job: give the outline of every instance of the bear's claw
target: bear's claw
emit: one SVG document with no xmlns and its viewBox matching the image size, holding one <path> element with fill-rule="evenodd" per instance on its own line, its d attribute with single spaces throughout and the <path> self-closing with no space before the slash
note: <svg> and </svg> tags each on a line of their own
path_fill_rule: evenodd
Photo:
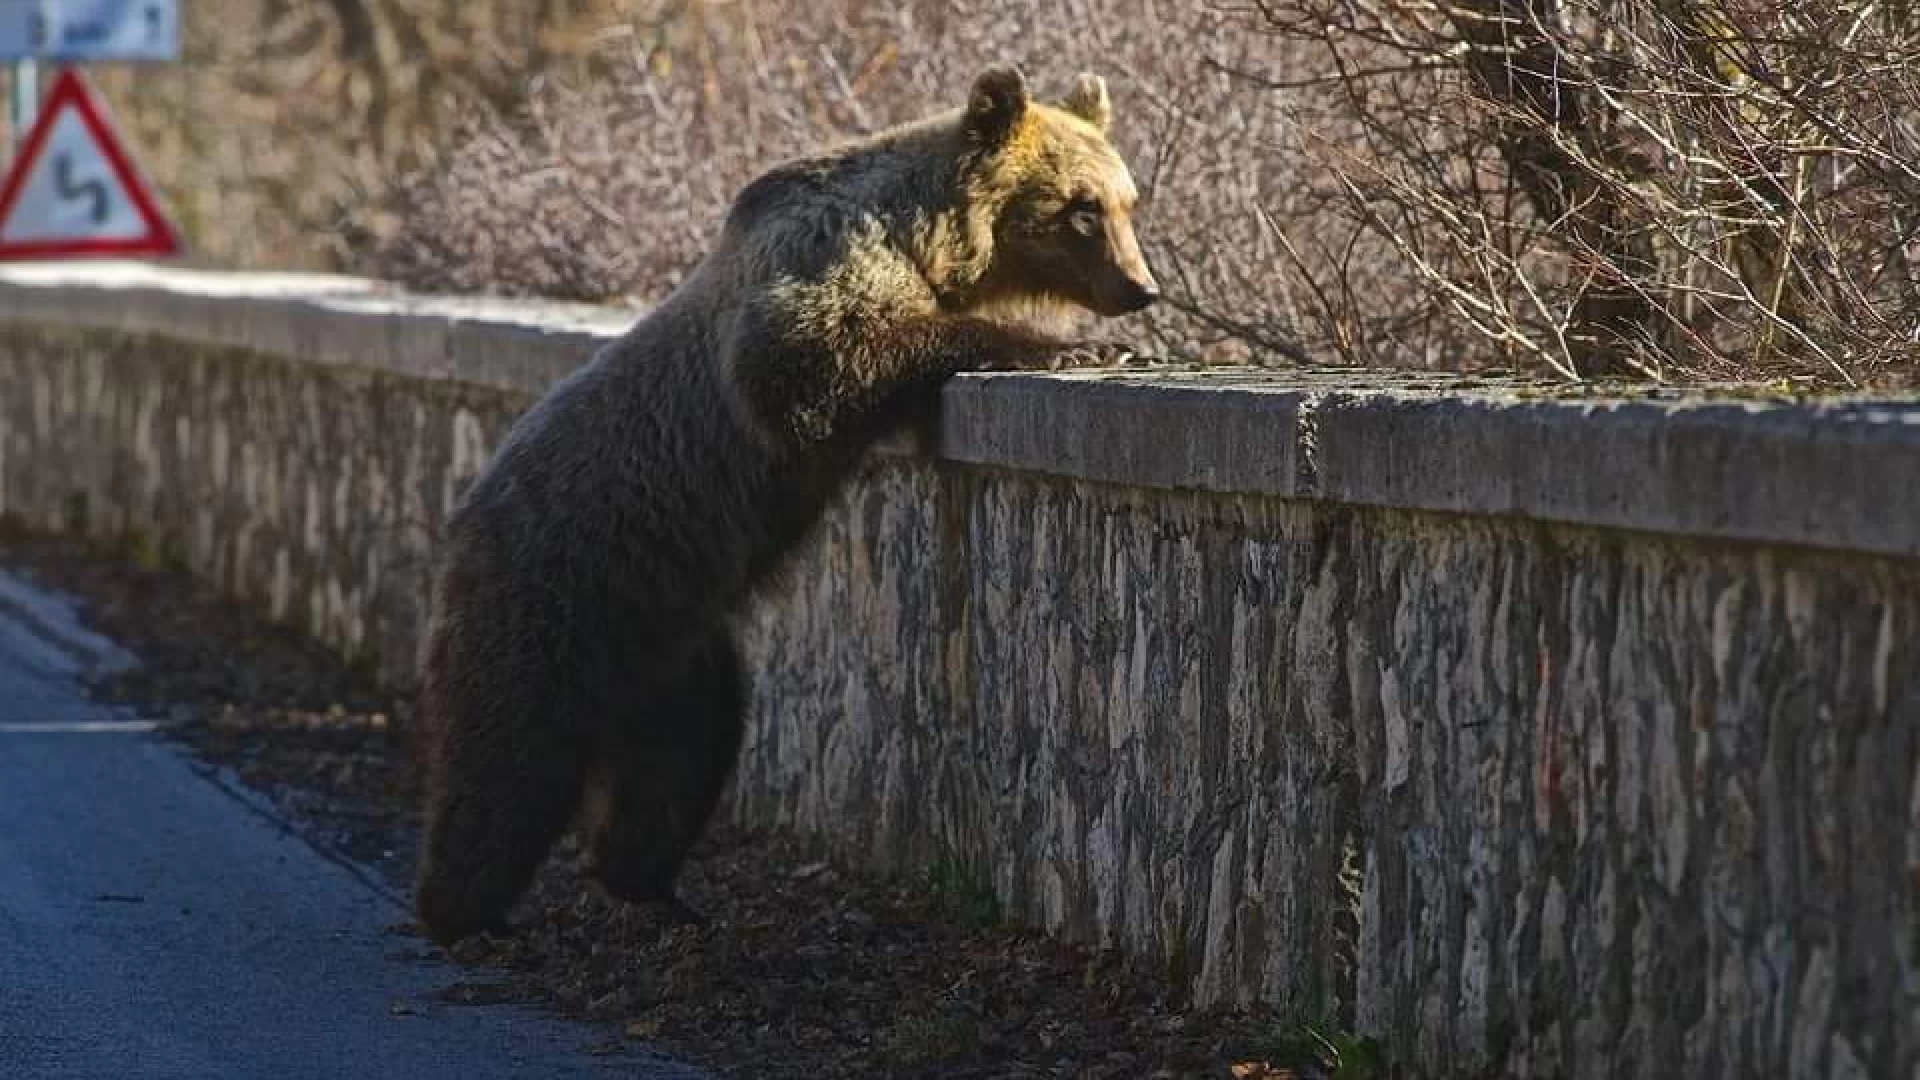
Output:
<svg viewBox="0 0 1920 1080">
<path fill-rule="evenodd" d="M 1066 346 L 1053 353 L 1049 359 L 1048 369 L 1056 371 L 1078 368 L 1118 367 L 1136 362 L 1140 359 L 1139 354 L 1129 346 L 1119 343 L 1097 342 L 1085 342 Z"/>
</svg>

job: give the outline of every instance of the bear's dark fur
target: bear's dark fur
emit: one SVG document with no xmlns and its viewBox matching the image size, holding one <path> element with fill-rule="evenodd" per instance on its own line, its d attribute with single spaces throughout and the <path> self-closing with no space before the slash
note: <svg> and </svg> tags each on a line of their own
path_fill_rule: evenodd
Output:
<svg viewBox="0 0 1920 1080">
<path fill-rule="evenodd" d="M 959 370 L 1041 368 L 1105 352 L 1064 347 L 995 314 L 1061 304 L 1112 316 L 1144 308 L 1157 294 L 1129 225 L 1134 185 L 1104 136 L 1109 110 L 1103 83 L 1083 75 L 1059 106 L 1032 102 L 1017 71 L 981 75 L 964 109 L 773 169 L 741 191 L 711 252 L 658 308 L 553 389 L 516 424 L 449 520 L 422 660 L 420 705 L 427 747 L 426 835 L 416 901 L 425 931 L 442 943 L 505 927 L 505 914 L 584 801 L 594 873 L 612 895 L 694 917 L 674 896 L 675 873 L 715 808 L 738 753 L 748 689 L 728 619 L 803 536 L 870 443 L 934 401 L 942 381 Z"/>
</svg>

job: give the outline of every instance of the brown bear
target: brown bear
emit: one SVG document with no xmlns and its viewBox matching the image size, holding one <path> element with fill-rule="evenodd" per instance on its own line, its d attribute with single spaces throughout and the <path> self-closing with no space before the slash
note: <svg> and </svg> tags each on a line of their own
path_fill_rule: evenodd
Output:
<svg viewBox="0 0 1920 1080">
<path fill-rule="evenodd" d="M 1112 346 L 1063 346 L 1006 315 L 1062 304 L 1113 317 L 1145 308 L 1158 294 L 1130 227 L 1135 185 L 1105 134 L 1111 110 L 1103 81 L 1083 74 L 1058 106 L 1033 101 L 1019 72 L 1000 68 L 978 77 L 965 108 L 771 169 L 739 193 L 710 252 L 666 300 L 542 398 L 514 426 L 448 521 L 421 663 L 420 705 L 427 759 L 426 829 L 415 906 L 426 932 L 442 944 L 506 927 L 506 913 L 583 804 L 592 872 L 611 895 L 699 921 L 674 893 L 675 874 L 715 808 L 739 751 L 748 688 L 729 621 L 805 533 L 872 442 L 934 406 L 943 380 L 959 371 L 1112 362 Z"/>
</svg>

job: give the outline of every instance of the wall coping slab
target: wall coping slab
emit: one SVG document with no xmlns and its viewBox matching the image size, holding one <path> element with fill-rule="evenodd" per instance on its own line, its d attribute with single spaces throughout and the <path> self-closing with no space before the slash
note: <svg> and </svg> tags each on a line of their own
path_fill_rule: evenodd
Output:
<svg viewBox="0 0 1920 1080">
<path fill-rule="evenodd" d="M 1706 538 L 1920 557 L 1920 400 L 1853 397 L 1792 401 L 1748 388 L 1585 388 L 1507 377 L 1343 369 L 1201 370 L 1148 366 L 1117 371 L 962 375 L 946 391 L 938 454 L 957 463 L 1036 472 L 1095 482 L 1471 515 L 1492 515 Z M 245 349 L 284 359 L 463 382 L 534 395 L 621 332 L 637 313 L 608 307 L 495 298 L 422 296 L 369 280 L 325 275 L 221 273 L 107 262 L 80 264 L 21 264 L 0 268 L 0 322 L 137 334 Z"/>
</svg>

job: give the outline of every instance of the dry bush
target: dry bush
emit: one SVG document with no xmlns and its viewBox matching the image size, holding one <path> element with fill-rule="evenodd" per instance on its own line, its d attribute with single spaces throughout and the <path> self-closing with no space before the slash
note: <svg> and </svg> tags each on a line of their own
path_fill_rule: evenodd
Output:
<svg viewBox="0 0 1920 1080">
<path fill-rule="evenodd" d="M 371 265 L 376 272 L 432 289 L 484 289 L 596 299 L 627 295 L 643 302 L 661 296 L 702 253 L 735 190 L 781 158 L 958 104 L 980 68 L 1017 62 L 1044 96 L 1061 93 L 1073 72 L 1091 70 L 1108 75 L 1116 106 L 1115 137 L 1144 190 L 1140 229 L 1169 300 L 1140 323 L 1165 348 L 1227 360 L 1279 356 L 1291 350 L 1288 285 L 1264 214 L 1292 216 L 1296 165 L 1288 148 L 1297 103 L 1231 76 L 1228 67 L 1282 62 L 1294 44 L 1256 33 L 1249 17 L 1173 3 L 1109 0 L 975 2 L 831 0 L 802 8 L 763 1 L 631 4 L 627 18 L 605 28 L 597 64 L 548 74 L 522 112 L 479 115 L 441 166 L 408 191 L 400 216 L 406 227 Z"/>
<path fill-rule="evenodd" d="M 194 262 L 231 267 L 340 269 L 389 224 L 381 212 L 391 183 L 432 164 L 455 119 L 477 106 L 509 108 L 520 99 L 527 73 L 560 64 L 587 45 L 578 28 L 603 24 L 620 0 L 192 0 L 183 6 L 183 58 L 175 64 L 90 66 L 86 72 L 102 89 L 142 165 L 185 230 Z"/>
<path fill-rule="evenodd" d="M 831 0 L 799 10 L 758 0 L 635 2 L 602 32 L 597 66 L 551 72 L 522 111 L 479 113 L 442 166 L 408 189 L 395 242 L 381 250 L 375 268 L 424 286 L 650 300 L 666 291 L 702 250 L 732 191 L 778 158 L 954 103 L 981 66 L 1013 60 L 1046 86 L 1084 68 L 1108 74 L 1117 96 L 1120 142 L 1148 194 L 1141 231 L 1170 298 L 1143 321 L 1163 349 L 1214 360 L 1336 359 L 1354 363 L 1450 367 L 1508 363 L 1574 374 L 1702 375 L 1791 374 L 1844 384 L 1914 367 L 1920 260 L 1916 130 L 1920 30 L 1907 4 L 1790 5 L 1783 0 L 1261 0 L 1195 5 L 1117 0 L 962 2 Z"/>
<path fill-rule="evenodd" d="M 1119 141 L 1147 193 L 1140 228 L 1169 300 L 1124 331 L 1172 352 L 1218 361 L 1302 359 L 1436 367 L 1517 364 L 1581 373 L 1804 375 L 1841 385 L 1920 370 L 1920 19 L 1909 0 L 1793 6 L 1784 0 L 1106 0 L 826 0 L 801 7 L 762 0 L 195 0 L 183 64 L 94 71 L 206 264 L 372 270 L 424 287 L 650 301 L 671 286 L 704 248 L 733 190 L 780 158 L 956 103 L 980 67 L 1016 61 L 1047 91 L 1083 68 L 1107 74 L 1116 95 Z"/>
<path fill-rule="evenodd" d="M 1345 196 L 1321 205 L 1327 234 L 1388 241 L 1434 307 L 1449 315 L 1422 343 L 1548 366 L 1567 375 L 1632 374 L 1657 377 L 1787 375 L 1843 386 L 1914 373 L 1920 365 L 1920 22 L 1910 4 L 1849 1 L 1811 6 L 1768 0 L 1269 0 L 1254 9 L 1270 34 L 1313 49 L 1309 70 L 1240 72 L 1279 95 L 1328 79 L 1346 91 L 1345 115 L 1332 131 L 1307 133 L 1313 156 Z M 1324 260 L 1295 264 L 1319 303 L 1312 320 L 1348 337 L 1350 354 L 1377 352 L 1375 315 L 1352 304 L 1345 279 Z"/>
</svg>

